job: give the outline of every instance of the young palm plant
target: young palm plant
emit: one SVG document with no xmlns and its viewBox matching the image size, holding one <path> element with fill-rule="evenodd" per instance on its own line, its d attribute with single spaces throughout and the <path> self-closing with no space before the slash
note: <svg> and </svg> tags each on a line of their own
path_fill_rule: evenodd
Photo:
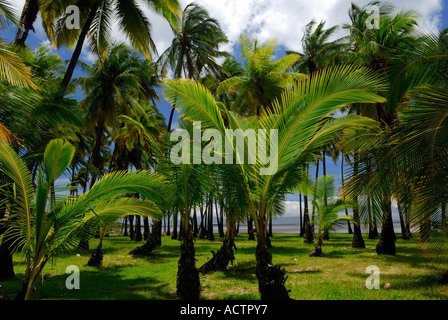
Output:
<svg viewBox="0 0 448 320">
<path fill-rule="evenodd" d="M 340 217 L 337 213 L 344 211 L 346 207 L 345 201 L 341 198 L 337 198 L 338 190 L 335 178 L 334 176 L 325 175 L 318 178 L 313 196 L 312 204 L 316 210 L 316 219 L 311 223 L 318 227 L 317 236 L 318 240 L 315 246 L 314 251 L 310 253 L 310 256 L 321 256 L 322 252 L 322 246 L 325 233 L 328 233 L 346 221 L 355 222 L 351 216 L 344 216 Z"/>
<path fill-rule="evenodd" d="M 207 168 L 201 164 L 193 164 L 189 156 L 182 154 L 183 157 L 188 157 L 190 162 L 178 163 L 173 162 L 171 155 L 173 148 L 169 153 L 160 157 L 158 168 L 170 183 L 170 193 L 172 196 L 168 199 L 170 211 L 175 214 L 179 213 L 181 224 L 180 230 L 181 248 L 180 258 L 178 264 L 177 282 L 176 285 L 178 298 L 185 300 L 199 300 L 200 294 L 200 282 L 199 273 L 195 265 L 195 251 L 193 239 L 193 231 L 191 214 L 195 207 L 199 206 L 203 202 L 204 190 L 210 189 L 210 177 Z M 193 129 L 192 124 L 187 121 L 179 121 L 179 127 L 191 133 Z M 186 143 L 190 144 L 190 139 L 184 140 L 183 136 L 182 143 Z M 169 144 L 164 149 L 169 151 L 171 142 L 166 142 Z M 190 152 L 183 149 L 182 152 Z"/>
<path fill-rule="evenodd" d="M 257 234 L 256 259 L 257 263 L 256 272 L 262 299 L 289 299 L 289 294 L 284 285 L 285 280 L 284 271 L 272 264 L 272 256 L 266 248 L 267 217 L 271 214 L 274 205 L 285 198 L 287 193 L 297 185 L 297 176 L 310 157 L 333 139 L 335 135 L 351 128 L 367 126 L 376 126 L 376 122 L 366 118 L 350 115 L 332 119 L 323 123 L 323 119 L 331 115 L 341 107 L 354 103 L 384 102 L 384 98 L 377 95 L 374 91 L 382 87 L 382 83 L 369 69 L 353 66 L 342 66 L 320 70 L 315 76 L 301 80 L 296 87 L 283 93 L 281 103 L 275 101 L 272 106 L 274 112 L 255 118 L 246 118 L 230 111 L 210 93 L 207 89 L 197 82 L 189 79 L 167 80 L 163 94 L 170 103 L 176 101 L 176 106 L 181 116 L 192 121 L 200 121 L 203 129 L 216 129 L 230 147 L 224 154 L 239 168 L 242 189 L 247 200 L 249 215 L 253 218 Z M 255 161 L 244 161 L 244 157 L 238 149 L 249 155 L 250 143 L 247 136 L 235 142 L 228 130 L 240 130 L 244 132 L 251 129 L 258 133 L 257 140 L 266 142 L 263 148 L 263 143 L 258 143 L 259 155 Z M 270 167 L 266 169 L 266 156 L 270 154 Z"/>
<path fill-rule="evenodd" d="M 15 153 L 13 149 L 4 143 L 0 141 L 0 166 L 5 175 L 15 183 L 16 187 L 15 207 L 12 215 L 17 217 L 11 220 L 14 225 L 10 228 L 5 236 L 13 238 L 13 245 L 15 249 L 21 248 L 25 257 L 25 279 L 22 290 L 18 294 L 18 299 L 30 299 L 38 277 L 49 260 L 68 250 L 76 248 L 81 240 L 89 237 L 97 230 L 100 221 L 106 224 L 112 220 L 128 214 L 148 215 L 157 219 L 163 215 L 157 205 L 161 204 L 163 184 L 162 177 L 143 171 L 138 171 L 130 173 L 116 172 L 106 175 L 87 192 L 78 197 L 63 196 L 59 193 L 68 189 L 55 186 L 55 182 L 66 170 L 69 166 L 75 153 L 74 146 L 62 140 L 58 139 L 50 141 L 45 150 L 43 163 L 37 175 L 36 188 L 34 188 L 31 174 L 22 159 Z M 140 193 L 146 200 L 128 198 L 120 196 L 129 193 Z"/>
</svg>

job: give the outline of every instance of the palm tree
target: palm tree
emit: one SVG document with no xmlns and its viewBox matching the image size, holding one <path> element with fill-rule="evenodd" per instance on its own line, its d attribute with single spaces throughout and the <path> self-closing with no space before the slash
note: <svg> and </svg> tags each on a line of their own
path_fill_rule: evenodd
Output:
<svg viewBox="0 0 448 320">
<path fill-rule="evenodd" d="M 21 299 L 30 299 L 38 277 L 50 259 L 77 246 L 81 239 L 91 236 L 99 221 L 109 221 L 131 213 L 146 214 L 156 218 L 161 217 L 161 213 L 157 206 L 162 198 L 161 193 L 162 179 L 156 175 L 141 171 L 131 173 L 117 172 L 106 176 L 95 184 L 89 191 L 76 198 L 56 196 L 57 192 L 65 190 L 55 187 L 54 183 L 68 168 L 73 158 L 75 151 L 73 146 L 59 139 L 50 142 L 46 147 L 43 166 L 39 170 L 36 189 L 34 190 L 30 172 L 21 158 L 6 143 L 0 142 L 0 165 L 3 171 L 16 186 L 16 206 L 12 214 L 17 216 L 11 229 L 7 236 L 15 239 L 15 248 L 22 248 L 26 258 L 25 279 L 22 290 L 17 297 Z M 140 193 L 148 200 L 137 200 L 133 198 L 119 197 L 127 193 Z"/>
<path fill-rule="evenodd" d="M 218 130 L 222 137 L 229 137 L 226 133 L 226 129 L 259 129 L 272 134 L 269 139 L 271 143 L 264 151 L 271 154 L 271 167 L 266 169 L 260 161 L 255 164 L 237 162 L 238 157 L 234 141 L 228 140 L 234 148 L 232 157 L 240 171 L 241 181 L 248 203 L 249 215 L 253 218 L 257 234 L 256 259 L 257 263 L 256 272 L 262 299 L 288 299 L 288 292 L 284 286 L 284 271 L 272 264 L 272 255 L 266 250 L 266 236 L 267 226 L 266 219 L 271 213 L 274 205 L 285 199 L 287 193 L 297 185 L 299 173 L 305 161 L 309 161 L 310 155 L 330 141 L 336 133 L 352 128 L 375 125 L 371 120 L 351 115 L 333 119 L 321 125 L 322 120 L 336 111 L 340 107 L 357 102 L 361 103 L 380 102 L 385 100 L 372 92 L 381 88 L 381 84 L 369 69 L 350 66 L 322 70 L 310 79 L 306 78 L 298 83 L 297 87 L 284 93 L 281 102 L 273 102 L 273 112 L 254 121 L 240 116 L 224 107 L 206 88 L 194 81 L 188 80 L 167 81 L 163 94 L 169 102 L 177 101 L 176 107 L 183 117 L 190 120 L 201 121 L 202 129 L 211 128 Z M 236 144 L 245 146 L 244 150 L 248 153 L 247 139 Z M 276 145 L 275 133 L 278 137 Z"/>
<path fill-rule="evenodd" d="M 64 44 L 70 49 L 75 48 L 60 86 L 60 97 L 64 95 L 69 84 L 81 53 L 82 48 L 86 38 L 88 37 L 91 51 L 101 57 L 107 54 L 109 50 L 109 43 L 111 36 L 111 27 L 114 21 L 118 21 L 120 28 L 129 39 L 133 47 L 141 52 L 149 60 L 152 52 L 157 52 L 151 33 L 151 24 L 140 5 L 134 1 L 120 0 L 109 1 L 105 0 L 88 1 L 80 0 L 74 1 L 60 0 L 56 1 L 48 0 L 27 0 L 25 4 L 19 26 L 24 28 L 24 33 L 18 32 L 17 41 L 23 43 L 27 33 L 32 27 L 39 11 L 42 18 L 44 30 L 55 46 L 60 49 Z M 148 0 L 143 3 L 162 16 L 170 23 L 176 24 L 180 11 L 178 0 Z M 80 20 L 82 25 L 81 29 L 67 29 L 65 23 L 68 16 L 65 9 L 70 5 L 77 5 L 80 9 Z"/>
<path fill-rule="evenodd" d="M 381 94 L 387 98 L 387 102 L 376 104 L 370 107 L 375 114 L 370 113 L 371 117 L 379 122 L 383 130 L 391 130 L 398 124 L 397 109 L 408 88 L 416 84 L 406 80 L 403 72 L 405 68 L 403 61 L 409 61 L 402 56 L 415 52 L 417 40 L 414 31 L 417 24 L 416 19 L 416 13 L 412 11 L 402 11 L 393 15 L 391 5 L 375 2 L 371 3 L 379 6 L 381 15 L 379 29 L 368 29 L 365 22 L 368 17 L 366 7 L 361 8 L 353 4 L 349 12 L 352 25 L 344 25 L 350 31 L 351 51 L 347 56 L 354 61 L 367 65 L 386 78 L 391 86 Z M 391 203 L 392 191 L 387 185 L 376 189 L 384 191 L 382 203 L 383 221 L 381 237 L 377 247 L 378 254 L 395 254 L 395 236 L 391 213 Z M 376 167 L 380 161 L 380 157 L 388 147 L 386 143 L 384 151 L 380 152 L 374 161 Z M 367 114 L 365 107 L 357 112 Z M 356 155 L 354 164 L 359 165 L 356 159 L 362 155 Z M 355 237 L 358 233 L 355 226 Z M 357 170 L 353 172 L 357 174 Z"/>
<path fill-rule="evenodd" d="M 32 82 L 31 73 L 29 69 L 17 54 L 11 48 L 11 46 L 7 45 L 1 37 L 0 39 L 0 80 L 7 80 L 10 84 L 15 85 L 37 89 L 36 85 Z M 11 27 L 11 25 L 18 25 L 19 23 L 14 4 L 8 0 L 0 0 L 0 29 L 5 29 Z"/>
<path fill-rule="evenodd" d="M 225 271 L 228 265 L 235 260 L 234 250 L 235 246 L 235 231 L 237 222 L 246 218 L 246 212 L 248 208 L 248 204 L 244 194 L 244 190 L 240 182 L 242 180 L 241 173 L 236 165 L 229 164 L 216 168 L 218 175 L 218 180 L 222 207 L 220 209 L 225 211 L 226 225 L 226 231 L 225 238 L 221 247 L 216 253 L 212 251 L 213 256 L 209 261 L 205 263 L 199 268 L 199 272 L 204 274 L 216 271 Z"/>
<path fill-rule="evenodd" d="M 337 198 L 337 194 L 338 192 L 336 182 L 334 176 L 323 175 L 318 179 L 316 184 L 317 186 L 314 193 L 312 202 L 317 212 L 317 219 L 311 223 L 318 226 L 318 239 L 314 251 L 310 253 L 310 256 L 321 256 L 322 252 L 322 246 L 325 234 L 329 232 L 344 221 L 348 221 L 355 222 L 351 216 L 345 216 L 339 217 L 338 213 L 342 211 L 346 208 L 346 202 L 341 198 Z"/>
<path fill-rule="evenodd" d="M 231 106 L 233 111 L 236 111 L 245 116 L 259 116 L 264 112 L 273 111 L 272 105 L 275 99 L 280 99 L 281 95 L 285 89 L 293 85 L 297 81 L 304 78 L 305 74 L 291 73 L 287 72 L 300 56 L 292 54 L 274 61 L 274 53 L 276 46 L 276 40 L 270 40 L 265 44 L 260 45 L 257 40 L 251 40 L 242 35 L 240 39 L 244 67 L 242 76 L 234 76 L 222 82 L 217 89 L 217 94 L 221 95 L 226 93 L 235 96 L 235 100 Z"/>
<path fill-rule="evenodd" d="M 288 51 L 285 53 L 290 54 L 299 55 L 300 58 L 295 62 L 291 69 L 301 73 L 312 74 L 319 69 L 332 64 L 336 61 L 336 57 L 340 52 L 346 48 L 347 44 L 340 39 L 331 41 L 329 40 L 337 30 L 337 26 L 334 26 L 328 29 L 324 29 L 325 25 L 325 21 L 321 21 L 318 25 L 314 19 L 306 25 L 304 30 L 304 34 L 301 41 L 303 53 L 300 53 L 292 51 Z"/>
<path fill-rule="evenodd" d="M 80 103 L 85 112 L 86 131 L 95 133 L 95 142 L 90 161 L 98 170 L 100 175 L 104 174 L 105 164 L 101 153 L 105 140 L 105 135 L 109 130 L 112 134 L 120 128 L 117 116 L 122 115 L 130 115 L 133 109 L 138 109 L 141 114 L 145 113 L 141 101 L 157 98 L 157 93 L 152 85 L 158 85 L 152 78 L 156 69 L 140 58 L 126 46 L 122 44 L 112 47 L 105 58 L 97 60 L 92 66 L 82 64 L 89 74 L 85 77 L 79 77 L 77 81 L 84 91 L 86 95 Z M 125 170 L 128 166 L 121 166 L 114 169 Z M 96 181 L 95 175 L 91 181 L 91 186 Z"/>
<path fill-rule="evenodd" d="M 210 17 L 206 9 L 195 3 L 190 3 L 183 11 L 182 17 L 177 25 L 172 26 L 174 37 L 170 46 L 162 54 L 158 60 L 162 67 L 163 72 L 170 66 L 175 78 L 185 77 L 199 79 L 199 78 L 204 67 L 211 71 L 215 72 L 221 69 L 214 59 L 226 56 L 227 55 L 219 50 L 219 46 L 228 42 L 227 38 L 220 26 L 217 20 Z M 171 131 L 172 120 L 174 112 L 174 105 L 169 118 L 168 127 L 168 131 Z"/>
<path fill-rule="evenodd" d="M 421 242 L 425 253 L 439 260 L 445 259 L 442 253 L 445 246 L 447 233 L 446 222 L 446 187 L 443 181 L 446 171 L 446 152 L 443 141 L 445 134 L 445 109 L 447 92 L 446 85 L 446 75 L 443 71 L 446 67 L 448 59 L 448 47 L 443 35 L 447 32 L 442 31 L 439 35 L 425 35 L 420 39 L 417 54 L 410 54 L 403 57 L 403 65 L 399 79 L 406 90 L 406 98 L 401 100 L 401 110 L 398 115 L 400 120 L 399 124 L 389 136 L 391 148 L 384 156 L 385 165 L 390 166 L 389 156 L 394 154 L 395 164 L 399 183 L 394 184 L 394 194 L 399 201 L 400 208 L 405 219 L 414 226 L 420 226 Z"/>
<path fill-rule="evenodd" d="M 179 213 L 181 220 L 180 225 L 181 255 L 178 263 L 177 284 L 177 295 L 180 299 L 187 300 L 199 300 L 200 294 L 200 282 L 199 273 L 195 265 L 195 253 L 191 215 L 193 208 L 201 204 L 204 200 L 205 191 L 211 188 L 210 180 L 207 169 L 203 165 L 193 164 L 193 160 L 187 163 L 174 164 L 170 159 L 170 155 L 166 155 L 161 157 L 159 164 L 159 169 L 170 183 L 172 197 L 169 198 L 170 212 Z M 192 132 L 193 128 L 193 124 L 186 121 L 180 121 L 180 128 Z"/>
</svg>

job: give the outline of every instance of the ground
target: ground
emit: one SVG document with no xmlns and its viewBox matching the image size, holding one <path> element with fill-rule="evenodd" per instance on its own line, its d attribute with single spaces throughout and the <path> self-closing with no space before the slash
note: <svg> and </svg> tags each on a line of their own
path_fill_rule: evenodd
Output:
<svg viewBox="0 0 448 320">
<path fill-rule="evenodd" d="M 323 256 L 310 258 L 308 254 L 313 250 L 313 245 L 303 244 L 303 239 L 294 234 L 276 234 L 271 239 L 273 248 L 269 249 L 273 256 L 273 263 L 284 266 L 287 276 L 286 287 L 291 290 L 290 295 L 295 300 L 430 300 L 448 299 L 447 265 L 435 264 L 423 256 L 416 239 L 408 241 L 397 239 L 397 254 L 393 256 L 381 256 L 376 254 L 375 249 L 378 240 L 368 240 L 364 234 L 366 249 L 351 249 L 351 234 L 332 234 L 323 246 Z M 168 300 L 176 299 L 176 282 L 177 264 L 180 252 L 180 243 L 164 235 L 162 245 L 149 257 L 133 257 L 127 253 L 140 244 L 120 235 L 112 235 L 105 239 L 103 246 L 104 254 L 103 266 L 99 269 L 86 266 L 91 252 L 96 246 L 99 240 L 91 239 L 89 252 L 74 252 L 58 259 L 46 266 L 42 280 L 38 284 L 33 299 L 75 299 L 136 300 L 145 299 Z M 201 300 L 254 300 L 259 299 L 255 269 L 255 242 L 247 240 L 247 234 L 240 234 L 236 239 L 237 252 L 234 264 L 225 271 L 201 276 Z M 210 250 L 218 250 L 222 243 L 217 234 L 214 241 L 197 239 L 195 243 L 197 263 L 197 268 L 211 258 Z M 20 287 L 25 265 L 20 252 L 14 255 L 16 279 L 0 282 L 3 288 L 11 298 Z M 70 274 L 65 274 L 66 268 L 71 265 L 78 266 L 80 271 L 80 290 L 67 290 L 66 281 Z M 365 269 L 372 265 L 378 267 L 379 273 L 380 289 L 366 289 L 366 281 L 369 276 Z M 383 288 L 389 282 L 390 289 Z"/>
</svg>

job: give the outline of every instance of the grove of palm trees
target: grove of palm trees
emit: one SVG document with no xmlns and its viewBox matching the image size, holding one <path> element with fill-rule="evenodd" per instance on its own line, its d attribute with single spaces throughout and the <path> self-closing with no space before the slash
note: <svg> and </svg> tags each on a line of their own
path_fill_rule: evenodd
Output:
<svg viewBox="0 0 448 320">
<path fill-rule="evenodd" d="M 251 36 L 248 30 L 241 30 L 235 53 L 226 51 L 231 43 L 221 24 L 200 2 L 184 5 L 177 0 L 98 0 L 92 1 L 36 0 L 16 1 L 0 0 L 0 203 L 0 300 L 128 299 L 185 300 L 362 300 L 415 299 L 446 300 L 448 296 L 448 153 L 445 137 L 448 132 L 448 29 L 436 33 L 419 26 L 420 12 L 386 2 L 352 3 L 345 8 L 346 24 L 336 26 L 310 16 L 308 21 L 298 21 L 304 37 L 296 39 L 301 50 L 287 50 L 274 38 L 264 41 Z M 164 51 L 157 47 L 152 22 L 145 10 L 165 21 L 172 39 Z M 294 198 L 295 231 L 286 234 L 276 231 L 275 225 L 290 208 Z M 366 268 L 373 265 L 381 271 L 380 286 L 368 288 Z M 66 268 L 74 265 L 79 272 L 81 288 L 69 289 Z M 67 6 L 79 8 L 79 28 L 67 28 L 67 19 L 74 19 Z M 32 38 L 36 28 L 45 33 L 48 41 L 36 45 Z M 113 38 L 116 27 L 127 37 L 124 43 Z M 372 7 L 377 9 L 379 19 L 371 26 Z M 69 53 L 68 59 L 62 57 L 62 49 Z M 86 60 L 83 51 L 95 59 Z"/>
</svg>

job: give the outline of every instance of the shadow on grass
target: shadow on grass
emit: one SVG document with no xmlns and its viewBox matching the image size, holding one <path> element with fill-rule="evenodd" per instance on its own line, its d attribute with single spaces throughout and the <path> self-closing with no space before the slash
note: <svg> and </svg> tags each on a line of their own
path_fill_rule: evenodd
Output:
<svg viewBox="0 0 448 320">
<path fill-rule="evenodd" d="M 151 299 L 151 292 L 154 292 L 154 296 L 158 299 L 176 299 L 175 292 L 171 292 L 168 288 L 168 284 L 162 283 L 155 277 L 139 277 L 136 279 L 127 279 L 118 273 L 126 267 L 118 266 L 102 268 L 97 270 L 81 270 L 80 275 L 80 289 L 67 290 L 66 283 L 69 274 L 44 276 L 43 281 L 39 280 L 32 298 L 39 300 L 45 299 L 58 300 L 100 300 L 104 299 L 111 300 L 138 300 Z M 10 299 L 14 299 L 16 291 L 20 288 L 22 281 L 18 280 L 23 278 L 23 274 L 17 274 L 15 279 L 10 281 L 10 283 L 4 283 L 4 287 L 7 292 Z"/>
</svg>

